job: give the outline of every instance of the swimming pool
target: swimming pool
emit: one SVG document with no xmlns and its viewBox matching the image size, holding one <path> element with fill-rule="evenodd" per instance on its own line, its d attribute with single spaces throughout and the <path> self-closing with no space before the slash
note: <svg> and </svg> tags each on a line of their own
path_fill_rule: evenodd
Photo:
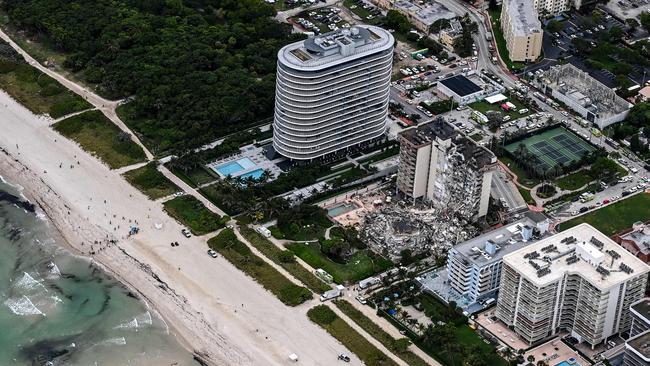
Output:
<svg viewBox="0 0 650 366">
<path fill-rule="evenodd" d="M 556 366 L 582 366 L 573 358 L 568 359 L 570 360 L 563 361 L 555 365 Z"/>
<path fill-rule="evenodd" d="M 265 170 L 260 168 L 255 170 L 254 170 L 241 175 L 240 177 L 243 179 L 247 179 L 248 177 L 252 177 L 257 180 L 263 175 L 264 171 Z"/>
<path fill-rule="evenodd" d="M 256 166 L 254 162 L 248 158 L 243 158 L 238 160 L 226 163 L 215 168 L 216 171 L 224 176 L 232 175 L 242 170 L 248 169 L 252 168 Z"/>
<path fill-rule="evenodd" d="M 342 215 L 346 213 L 354 210 L 358 208 L 357 204 L 351 203 L 342 203 L 329 209 L 328 210 L 328 216 L 333 217 L 331 218 L 336 217 Z"/>
</svg>

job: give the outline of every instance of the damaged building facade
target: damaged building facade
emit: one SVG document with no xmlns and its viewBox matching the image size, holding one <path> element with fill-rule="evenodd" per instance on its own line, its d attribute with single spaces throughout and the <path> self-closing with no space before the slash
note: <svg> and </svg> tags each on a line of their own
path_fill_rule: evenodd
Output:
<svg viewBox="0 0 650 366">
<path fill-rule="evenodd" d="M 400 162 L 398 170 L 396 186 L 397 200 L 366 216 L 362 232 L 363 237 L 375 251 L 386 253 L 392 258 L 398 258 L 402 250 L 409 249 L 415 254 L 430 251 L 435 255 L 444 256 L 452 245 L 475 236 L 478 232 L 472 225 L 477 219 L 486 215 L 489 203 L 493 168 L 496 163 L 496 157 L 488 150 L 481 147 L 461 133 L 441 117 L 431 122 L 404 131 L 399 135 L 400 147 Z"/>
<path fill-rule="evenodd" d="M 397 191 L 414 203 L 419 200 L 445 206 L 471 218 L 478 218 L 486 215 L 488 208 L 493 167 L 497 161 L 496 156 L 467 137 L 442 118 L 402 132 L 399 136 L 400 148 L 400 161 L 397 178 Z"/>
</svg>

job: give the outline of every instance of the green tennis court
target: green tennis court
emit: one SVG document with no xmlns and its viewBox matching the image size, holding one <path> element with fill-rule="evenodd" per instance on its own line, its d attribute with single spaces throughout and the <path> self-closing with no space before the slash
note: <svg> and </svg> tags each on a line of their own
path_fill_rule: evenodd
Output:
<svg viewBox="0 0 650 366">
<path fill-rule="evenodd" d="M 511 154 L 516 155 L 518 147 L 523 144 L 531 155 L 534 156 L 541 168 L 546 171 L 557 165 L 564 166 L 580 160 L 581 157 L 595 150 L 593 146 L 567 129 L 558 127 L 513 143 L 505 146 L 505 149 Z"/>
</svg>

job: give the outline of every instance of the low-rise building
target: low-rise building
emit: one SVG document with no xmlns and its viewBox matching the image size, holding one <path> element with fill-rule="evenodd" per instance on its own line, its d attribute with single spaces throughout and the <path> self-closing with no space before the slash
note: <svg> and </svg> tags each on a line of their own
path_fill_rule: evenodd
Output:
<svg viewBox="0 0 650 366">
<path fill-rule="evenodd" d="M 581 224 L 504 256 L 496 314 L 498 318 L 511 328 L 530 345 L 537 344 L 565 330 L 580 342 L 585 342 L 593 348 L 613 335 L 629 332 L 632 322 L 630 306 L 643 297 L 650 267 L 634 256 L 623 250 L 612 240 L 588 224 Z"/>
<path fill-rule="evenodd" d="M 567 64 L 553 66 L 536 78 L 536 84 L 543 92 L 558 100 L 590 122 L 594 124 L 601 129 L 625 119 L 632 105 L 616 94 L 616 92 L 592 77 L 588 73 L 581 70 L 568 62 Z"/>
<path fill-rule="evenodd" d="M 504 0 L 502 5 L 501 20 L 501 26 L 509 55 L 511 61 L 523 62 L 534 61 L 541 56 L 543 33 L 541 23 L 538 18 L 538 14 L 532 2 L 528 0 Z"/>
<path fill-rule="evenodd" d="M 441 93 L 457 102 L 460 105 L 465 105 L 482 100 L 485 96 L 485 91 L 478 85 L 463 75 L 456 75 L 439 81 L 437 87 Z"/>
<path fill-rule="evenodd" d="M 529 245 L 537 241 L 548 232 L 549 220 L 544 215 L 531 212 L 531 215 L 526 215 L 521 219 L 513 223 L 506 225 L 454 246 L 448 251 L 447 269 L 449 286 L 459 295 L 465 297 L 469 304 L 491 298 L 496 298 L 500 283 L 501 275 L 501 265 L 504 256 Z"/>
<path fill-rule="evenodd" d="M 450 26 L 439 31 L 438 36 L 438 41 L 444 46 L 448 49 L 453 51 L 456 41 L 462 36 L 463 32 L 463 28 L 461 22 L 456 18 L 450 20 Z"/>
<path fill-rule="evenodd" d="M 642 222 L 636 222 L 631 229 L 615 235 L 613 239 L 624 248 L 646 263 L 650 263 L 650 224 L 645 224 Z"/>
<path fill-rule="evenodd" d="M 418 5 L 415 1 L 401 0 L 373 0 L 373 3 L 384 10 L 394 10 L 398 11 L 407 17 L 407 18 L 415 28 L 426 34 L 428 34 L 432 24 L 441 19 L 446 19 L 450 20 L 459 16 L 437 1 L 428 2 L 426 5 Z"/>
</svg>

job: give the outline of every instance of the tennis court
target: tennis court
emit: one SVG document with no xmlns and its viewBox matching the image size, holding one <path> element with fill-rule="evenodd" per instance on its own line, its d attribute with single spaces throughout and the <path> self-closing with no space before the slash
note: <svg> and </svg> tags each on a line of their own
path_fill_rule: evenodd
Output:
<svg viewBox="0 0 650 366">
<path fill-rule="evenodd" d="M 593 146 L 573 133 L 561 127 L 558 127 L 513 143 L 504 147 L 511 154 L 516 155 L 519 145 L 523 144 L 532 155 L 536 158 L 538 163 L 543 170 L 547 171 L 556 165 L 568 165 L 576 161 L 579 161 L 582 156 L 596 150 Z"/>
</svg>

